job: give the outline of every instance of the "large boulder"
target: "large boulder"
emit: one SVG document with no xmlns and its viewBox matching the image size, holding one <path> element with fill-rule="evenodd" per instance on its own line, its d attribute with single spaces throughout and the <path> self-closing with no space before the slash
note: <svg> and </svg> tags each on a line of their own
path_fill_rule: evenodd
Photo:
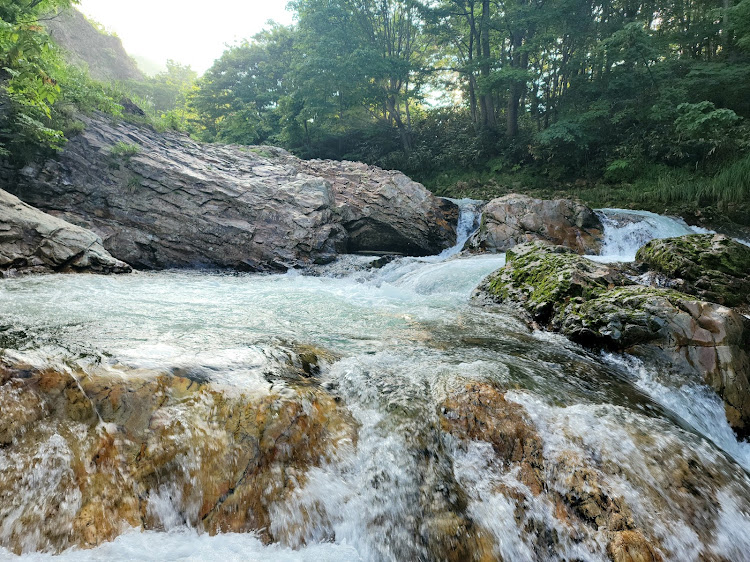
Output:
<svg viewBox="0 0 750 562">
<path fill-rule="evenodd" d="M 10 193 L 0 190 L 0 277 L 21 273 L 69 272 L 122 273 L 131 271 L 130 266 L 112 257 L 103 247 L 101 238 L 92 232 L 45 213 L 24 203 Z"/>
<path fill-rule="evenodd" d="M 506 253 L 507 259 L 506 266 L 485 278 L 474 293 L 474 298 L 483 298 L 498 302 L 520 303 L 535 321 L 543 325 L 555 325 L 562 309 L 571 299 L 580 298 L 586 300 L 612 287 L 626 285 L 632 283 L 623 273 L 612 267 L 583 258 L 569 248 L 551 245 L 547 242 L 537 241 L 516 246 Z"/>
<path fill-rule="evenodd" d="M 750 248 L 721 234 L 698 234 L 686 236 L 653 240 L 638 250 L 636 259 L 640 267 L 656 274 L 653 278 L 656 283 L 672 287 L 680 291 L 698 296 L 702 299 L 732 307 L 750 307 Z"/>
<path fill-rule="evenodd" d="M 348 234 L 348 252 L 387 250 L 412 255 L 422 255 L 432 253 L 438 248 L 443 248 L 448 240 L 455 240 L 445 234 L 453 231 L 458 220 L 458 207 L 447 199 L 436 198 L 420 184 L 397 171 L 387 171 L 361 163 L 324 160 L 300 161 L 306 173 L 323 178 L 332 185 L 338 215 Z"/>
<path fill-rule="evenodd" d="M 484 280 L 474 293 L 476 298 L 521 306 L 535 323 L 564 334 L 582 345 L 607 348 L 645 358 L 664 367 L 692 375 L 710 385 L 724 400 L 727 419 L 739 436 L 746 437 L 750 434 L 750 321 L 736 310 L 715 303 L 705 302 L 671 289 L 635 285 L 624 272 L 613 266 L 595 263 L 566 248 L 537 242 L 518 246 L 508 253 L 507 265 Z"/>
<path fill-rule="evenodd" d="M 560 331 L 575 341 L 587 345 L 594 345 L 622 351 L 684 371 L 696 373 L 723 398 L 728 422 L 742 438 L 750 435 L 750 321 L 737 311 L 718 304 L 700 301 L 677 291 L 639 286 L 629 286 L 608 291 L 583 303 L 574 302 L 563 308 L 560 321 Z"/>
<path fill-rule="evenodd" d="M 597 254 L 601 248 L 603 232 L 603 226 L 599 218 L 593 210 L 577 202 L 565 199 L 549 200 L 536 199 L 525 195 L 511 194 L 490 201 L 484 208 L 480 228 L 467 242 L 465 248 L 470 251 L 503 252 L 518 244 L 539 240 L 545 240 L 554 244 L 571 248 L 581 254 Z"/>
<path fill-rule="evenodd" d="M 357 164 L 322 161 L 305 162 L 277 148 L 203 145 L 175 132 L 160 133 L 125 123 L 114 124 L 100 116 L 81 117 L 87 128 L 70 142 L 58 158 L 22 170 L 14 192 L 29 203 L 97 232 L 113 255 L 138 268 L 213 267 L 255 271 L 280 270 L 309 263 L 330 261 L 337 253 L 364 250 L 424 255 L 437 253 L 455 243 L 455 229 L 451 221 L 456 209 L 399 173 Z"/>
</svg>

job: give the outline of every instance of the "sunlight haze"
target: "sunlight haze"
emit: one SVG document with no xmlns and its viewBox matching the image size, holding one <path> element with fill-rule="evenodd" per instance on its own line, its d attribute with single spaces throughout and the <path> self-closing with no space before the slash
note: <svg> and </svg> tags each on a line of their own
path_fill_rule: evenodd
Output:
<svg viewBox="0 0 750 562">
<path fill-rule="evenodd" d="M 204 72 L 225 49 L 225 45 L 252 36 L 264 28 L 270 19 L 285 24 L 292 23 L 292 14 L 284 9 L 288 0 L 245 1 L 229 0 L 214 0 L 207 11 L 204 5 L 176 0 L 131 0 L 126 3 L 115 3 L 110 0 L 81 0 L 78 8 L 87 16 L 104 25 L 107 30 L 115 32 L 120 38 L 129 54 L 139 59 L 144 58 L 160 65 L 171 59 L 190 65 L 200 73 Z"/>
</svg>

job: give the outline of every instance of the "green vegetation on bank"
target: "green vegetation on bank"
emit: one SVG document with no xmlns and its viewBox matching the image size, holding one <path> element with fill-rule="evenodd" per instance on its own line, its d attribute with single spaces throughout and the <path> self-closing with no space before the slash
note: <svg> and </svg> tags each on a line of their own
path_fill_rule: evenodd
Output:
<svg viewBox="0 0 750 562">
<path fill-rule="evenodd" d="M 276 26 L 226 51 L 201 80 L 189 102 L 196 112 L 193 133 L 204 140 L 254 144 L 278 144 L 301 156 L 358 160 L 402 170 L 441 194 L 490 196 L 510 191 L 580 193 L 591 202 L 629 203 L 656 209 L 709 205 L 736 206 L 749 202 L 750 136 L 750 0 L 718 4 L 701 0 L 585 1 L 546 2 L 470 0 L 298 0 L 292 3 L 298 20 L 294 27 Z"/>
<path fill-rule="evenodd" d="M 703 0 L 567 0 L 555 3 L 515 0 L 296 0 L 289 5 L 297 13 L 294 26 L 273 25 L 253 38 L 230 47 L 200 79 L 190 67 L 170 61 L 165 71 L 149 79 L 100 84 L 66 62 L 37 21 L 40 15 L 69 6 L 73 0 L 0 0 L 0 82 L 7 94 L 0 101 L 13 109 L 0 125 L 0 148 L 20 162 L 40 147 L 56 149 L 80 129 L 74 114 L 97 109 L 158 128 L 182 130 L 205 142 L 279 145 L 302 157 L 356 160 L 401 170 L 443 195 L 489 198 L 513 191 L 548 197 L 575 196 L 594 206 L 626 206 L 683 213 L 716 212 L 750 225 L 750 0 L 733 0 L 721 5 Z M 126 110 L 131 101 L 146 114 Z"/>
<path fill-rule="evenodd" d="M 167 70 L 153 78 L 141 81 L 101 82 L 92 79 L 85 68 L 68 63 L 62 50 L 54 42 L 40 21 L 51 21 L 60 10 L 69 9 L 76 0 L 0 0 L 0 155 L 17 166 L 60 150 L 69 138 L 82 131 L 83 125 L 75 116 L 93 111 L 101 111 L 115 119 L 126 118 L 161 128 L 184 129 L 189 114 L 184 108 L 187 94 L 197 75 L 188 67 L 170 63 Z M 139 111 L 129 115 L 127 106 L 134 101 L 137 106 L 145 111 L 145 115 L 139 117 Z"/>
</svg>

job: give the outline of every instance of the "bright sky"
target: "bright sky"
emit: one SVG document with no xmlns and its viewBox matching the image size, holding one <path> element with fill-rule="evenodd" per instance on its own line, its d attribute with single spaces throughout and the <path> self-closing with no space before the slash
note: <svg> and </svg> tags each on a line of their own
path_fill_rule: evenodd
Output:
<svg viewBox="0 0 750 562">
<path fill-rule="evenodd" d="M 273 20 L 283 24 L 291 24 L 293 15 L 284 9 L 288 0 L 212 0 L 208 1 L 188 0 L 130 0 L 124 1 L 102 0 L 81 0 L 78 9 L 118 35 L 130 55 L 145 58 L 162 65 L 168 58 L 189 65 L 202 74 L 224 50 L 226 45 L 244 38 L 249 38 L 265 27 L 268 20 Z"/>
</svg>

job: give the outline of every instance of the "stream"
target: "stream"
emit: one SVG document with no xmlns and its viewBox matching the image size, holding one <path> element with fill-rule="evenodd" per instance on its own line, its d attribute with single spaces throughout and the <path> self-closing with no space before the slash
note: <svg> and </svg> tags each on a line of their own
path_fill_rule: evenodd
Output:
<svg viewBox="0 0 750 562">
<path fill-rule="evenodd" d="M 707 386 L 652 369 L 632 357 L 588 351 L 555 334 L 534 331 L 501 307 L 486 309 L 470 304 L 470 293 L 486 275 L 505 265 L 505 255 L 460 256 L 460 249 L 479 221 L 477 202 L 462 199 L 458 246 L 428 258 L 398 258 L 377 269 L 367 267 L 375 258 L 349 255 L 330 265 L 279 275 L 171 271 L 118 276 L 58 275 L 16 278 L 0 281 L 0 346 L 8 355 L 39 368 L 76 369 L 145 369 L 177 374 L 230 391 L 263 394 L 283 386 L 284 351 L 300 343 L 332 351 L 342 358 L 322 366 L 318 384 L 339 399 L 357 423 L 357 442 L 310 469 L 295 495 L 271 506 L 271 532 L 287 536 L 281 543 L 268 544 L 252 533 L 221 533 L 211 537 L 188 522 L 177 494 L 162 494 L 152 507 L 159 529 L 133 530 L 90 550 L 69 549 L 54 558 L 28 527 L 29 541 L 20 558 L 1 546 L 25 522 L 13 518 L 13 506 L 0 505 L 0 560 L 178 560 L 363 561 L 435 559 L 424 531 L 424 499 L 445 489 L 460 490 L 465 516 L 480 525 L 493 544 L 496 557 L 505 560 L 608 560 L 604 530 L 569 528 L 560 523 L 548 495 L 528 496 L 521 516 L 506 489 L 525 490 L 517 473 L 498 465 L 487 442 L 462 444 L 436 430 L 444 398 L 474 380 L 507 390 L 504 399 L 521 406 L 543 441 L 543 456 L 550 466 L 565 466 L 562 459 L 576 457 L 592 465 L 610 495 L 625 498 L 637 527 L 648 531 L 666 560 L 750 560 L 750 444 L 738 442 L 726 421 L 722 402 Z M 698 232 L 676 219 L 643 212 L 604 209 L 605 243 L 599 261 L 629 261 L 647 240 Z M 51 472 L 40 473 L 17 492 L 24 502 L 59 501 L 44 495 Z M 52 440 L 39 446 L 39 467 L 48 455 L 66 456 Z M 0 447 L 0 477 L 16 463 L 10 449 Z M 564 475 L 552 469 L 545 475 L 549 490 L 562 489 Z M 673 481 L 684 471 L 694 474 L 691 495 Z M 534 529 L 554 532 L 553 549 L 542 548 L 552 540 Z"/>
</svg>

